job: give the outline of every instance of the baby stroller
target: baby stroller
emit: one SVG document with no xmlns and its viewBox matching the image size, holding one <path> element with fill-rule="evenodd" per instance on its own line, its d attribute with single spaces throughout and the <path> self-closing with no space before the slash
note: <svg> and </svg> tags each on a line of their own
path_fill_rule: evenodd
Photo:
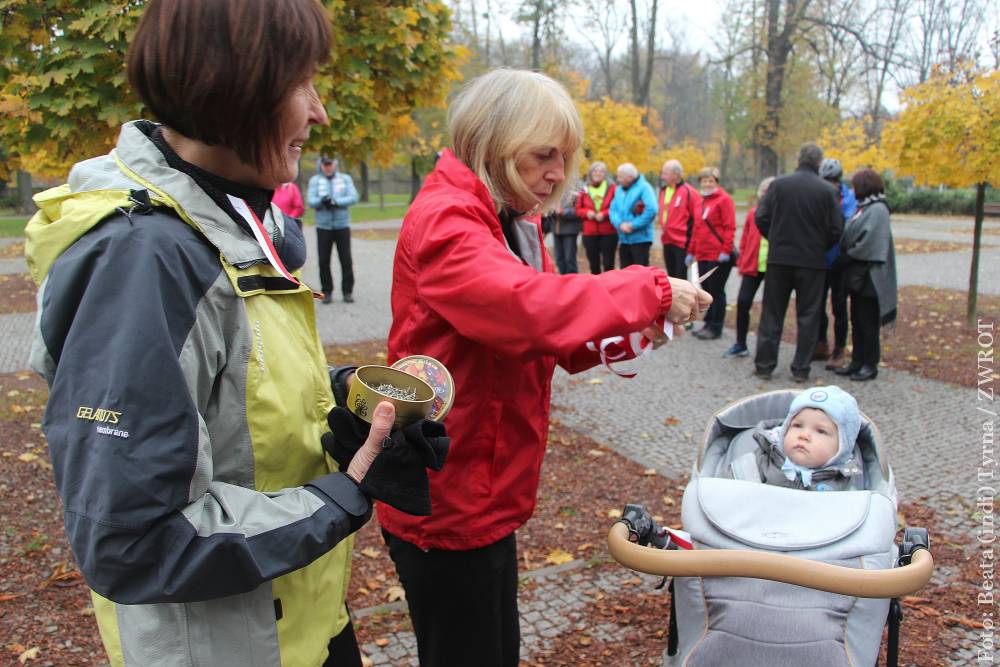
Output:
<svg viewBox="0 0 1000 667">
<path fill-rule="evenodd" d="M 885 447 L 874 424 L 863 415 L 857 445 L 863 462 L 864 490 L 829 492 L 804 491 L 722 476 L 753 439 L 733 437 L 765 419 L 784 417 L 798 391 L 783 390 L 747 397 L 714 414 L 709 423 L 681 503 L 684 533 L 658 528 L 643 507 L 629 504 L 609 534 L 609 548 L 614 558 L 632 570 L 671 577 L 668 645 L 662 663 L 664 667 L 689 667 L 805 665 L 812 667 L 869 667 L 877 664 L 883 628 L 888 620 L 887 666 L 896 667 L 898 659 L 899 598 L 922 588 L 928 582 L 933 568 L 926 529 L 907 528 L 902 545 L 896 546 L 896 493 Z"/>
</svg>

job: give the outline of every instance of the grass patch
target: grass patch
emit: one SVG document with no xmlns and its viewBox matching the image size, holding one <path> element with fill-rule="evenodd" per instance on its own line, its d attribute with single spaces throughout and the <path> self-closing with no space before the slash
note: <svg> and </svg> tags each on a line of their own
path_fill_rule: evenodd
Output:
<svg viewBox="0 0 1000 667">
<path fill-rule="evenodd" d="M 0 216 L 0 237 L 19 237 L 24 236 L 24 230 L 29 218 L 28 216 Z"/>
</svg>

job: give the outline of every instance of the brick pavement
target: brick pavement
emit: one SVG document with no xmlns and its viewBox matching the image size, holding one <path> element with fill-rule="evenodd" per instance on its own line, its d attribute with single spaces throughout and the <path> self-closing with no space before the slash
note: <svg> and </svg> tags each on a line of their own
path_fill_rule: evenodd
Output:
<svg viewBox="0 0 1000 667">
<path fill-rule="evenodd" d="M 554 417 L 622 454 L 669 477 L 687 474 L 709 415 L 730 401 L 756 392 L 793 385 L 787 366 L 793 350 L 783 343 L 775 380 L 765 383 L 751 377 L 752 364 L 748 359 L 722 360 L 731 332 L 721 340 L 704 342 L 687 335 L 643 359 L 639 375 L 633 380 L 620 379 L 602 368 L 572 377 L 558 370 L 553 385 Z M 902 501 L 926 496 L 945 519 L 947 531 L 971 532 L 969 502 L 975 491 L 980 418 L 976 415 L 975 391 L 883 368 L 877 382 L 847 385 L 880 429 L 891 456 Z M 354 304 L 317 305 L 317 324 L 325 344 L 345 343 L 386 337 L 390 322 L 388 299 L 394 241 L 355 241 L 353 245 L 356 282 Z M 584 590 L 614 590 L 622 578 L 616 574 L 596 574 L 574 563 L 561 568 L 528 573 L 521 597 L 523 656 L 548 646 L 553 637 L 574 627 L 586 602 Z M 0 315 L 0 336 L 6 343 L 0 351 L 0 373 L 25 369 L 34 314 Z M 942 276 L 954 269 L 954 277 L 942 278 L 939 286 L 963 288 L 954 284 L 963 269 L 967 277 L 967 253 L 935 253 L 900 262 L 900 284 L 916 284 L 931 272 Z M 400 632 L 385 646 L 365 645 L 375 665 L 416 664 L 413 634 Z M 1000 264 L 990 257 L 992 273 L 983 281 L 984 291 L 998 293 Z M 970 632 L 966 647 L 954 656 L 954 664 L 966 664 L 976 636 Z M 813 381 L 818 384 L 842 379 L 815 366 Z M 314 261 L 304 270 L 307 284 L 319 285 Z M 392 609 L 355 610 L 361 618 L 372 613 L 393 613 Z M 315 235 L 307 230 L 310 257 L 314 257 Z M 391 222 L 371 226 L 385 229 L 399 223 Z M 334 262 L 334 279 L 339 284 L 339 270 Z M 611 627 L 589 630 L 614 633 Z M 669 416 L 677 420 L 669 426 L 664 422 Z M 643 499 L 628 498 L 623 490 L 623 502 Z"/>
</svg>

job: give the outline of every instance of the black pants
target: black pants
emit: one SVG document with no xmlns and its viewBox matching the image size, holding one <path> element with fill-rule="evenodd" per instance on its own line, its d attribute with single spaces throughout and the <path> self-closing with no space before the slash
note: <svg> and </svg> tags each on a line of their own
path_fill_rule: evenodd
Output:
<svg viewBox="0 0 1000 667">
<path fill-rule="evenodd" d="M 318 256 L 321 290 L 326 296 L 333 292 L 333 281 L 330 268 L 332 246 L 336 245 L 338 258 L 341 266 L 342 276 L 342 293 L 345 295 L 353 293 L 354 277 L 352 264 L 350 228 L 331 230 L 317 228 L 317 252 Z"/>
<path fill-rule="evenodd" d="M 323 663 L 323 667 L 361 667 L 362 663 L 360 651 L 354 631 L 352 623 L 349 619 L 347 624 L 343 630 L 329 642 L 328 650 L 329 654 L 327 660 Z"/>
<path fill-rule="evenodd" d="M 818 342 L 825 345 L 827 341 L 827 332 L 829 325 L 829 320 L 826 309 L 826 298 L 829 293 L 834 323 L 834 347 L 842 349 L 846 346 L 848 327 L 848 316 L 847 293 L 843 288 L 840 268 L 832 268 L 827 271 L 826 286 L 824 290 L 823 301 L 821 312 Z"/>
<path fill-rule="evenodd" d="M 869 296 L 864 292 L 850 294 L 850 311 L 853 349 L 851 364 L 858 366 L 866 366 L 877 367 L 880 360 L 880 321 L 878 299 L 874 296 Z"/>
<path fill-rule="evenodd" d="M 623 268 L 632 265 L 649 266 L 649 255 L 651 242 L 643 242 L 645 243 L 623 244 L 619 245 L 620 267 Z"/>
<path fill-rule="evenodd" d="M 687 275 L 687 267 L 685 263 L 686 252 L 685 249 L 674 245 L 667 244 L 663 246 L 664 260 L 667 272 L 670 277 L 686 279 Z"/>
<path fill-rule="evenodd" d="M 557 267 L 560 274 L 578 273 L 577 258 L 577 234 L 554 234 L 554 245 Z"/>
<path fill-rule="evenodd" d="M 710 293 L 714 300 L 704 316 L 704 327 L 716 333 L 721 333 L 725 319 L 726 299 L 725 286 L 733 266 L 732 262 L 721 263 L 716 261 L 698 261 L 699 275 L 704 275 L 717 266 L 719 268 L 701 284 L 702 289 Z"/>
<path fill-rule="evenodd" d="M 779 347 L 785 315 L 791 294 L 794 289 L 796 297 L 797 340 L 795 353 L 791 366 L 794 375 L 808 376 L 812 357 L 814 353 L 819 329 L 819 314 L 821 309 L 826 270 L 772 264 L 768 263 L 764 285 L 762 315 L 758 330 L 755 364 L 758 371 L 764 373 L 772 373 L 777 364 Z"/>
<path fill-rule="evenodd" d="M 765 273 L 760 273 L 755 276 L 742 276 L 739 292 L 737 298 L 736 325 L 736 343 L 745 346 L 749 328 L 751 308 L 758 289 L 765 279 Z"/>
<path fill-rule="evenodd" d="M 583 244 L 592 274 L 599 274 L 605 271 L 615 270 L 615 253 L 618 243 L 617 234 L 606 234 L 602 235 L 583 235 Z"/>
<path fill-rule="evenodd" d="M 517 559 L 514 533 L 486 547 L 466 551 L 424 550 L 383 530 L 383 535 L 405 592 L 417 644 L 420 667 L 514 667 L 518 665 L 520 640 L 517 601 Z"/>
</svg>

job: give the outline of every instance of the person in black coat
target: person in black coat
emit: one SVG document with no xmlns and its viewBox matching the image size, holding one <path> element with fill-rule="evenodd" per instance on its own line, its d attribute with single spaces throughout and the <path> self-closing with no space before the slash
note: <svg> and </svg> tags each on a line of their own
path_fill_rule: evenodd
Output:
<svg viewBox="0 0 1000 667">
<path fill-rule="evenodd" d="M 818 172 L 823 156 L 821 148 L 809 142 L 800 148 L 797 171 L 775 179 L 756 209 L 755 223 L 769 244 L 761 320 L 759 324 L 754 374 L 768 380 L 776 367 L 784 319 L 792 291 L 796 296 L 797 345 L 791 368 L 794 381 L 803 382 L 809 378 L 809 367 L 817 341 L 826 269 L 825 253 L 840 239 L 844 223 L 837 190 L 818 176 Z"/>
</svg>

